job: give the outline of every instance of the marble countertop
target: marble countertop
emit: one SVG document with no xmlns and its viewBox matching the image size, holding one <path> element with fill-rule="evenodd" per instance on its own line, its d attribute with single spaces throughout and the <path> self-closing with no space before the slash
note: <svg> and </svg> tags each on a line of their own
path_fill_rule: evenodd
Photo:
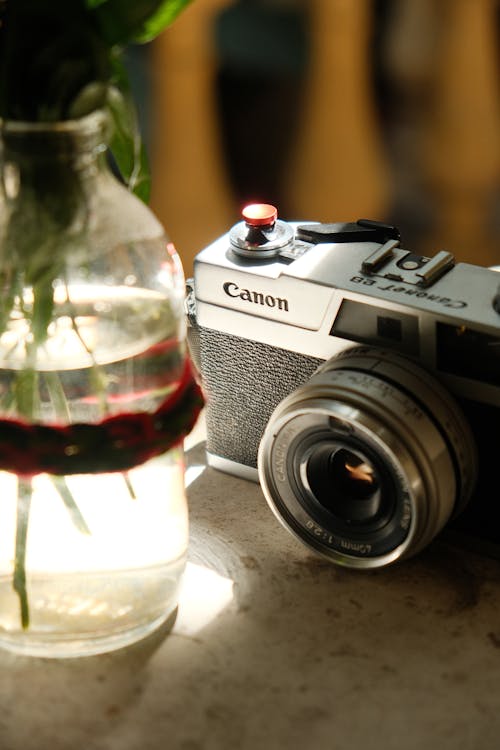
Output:
<svg viewBox="0 0 500 750">
<path fill-rule="evenodd" d="M 286 750 L 384 749 L 492 750 L 498 747 L 500 732 L 500 563 L 438 540 L 416 558 L 383 571 L 357 572 L 339 569 L 311 553 L 285 531 L 270 512 L 257 485 L 205 468 L 203 443 L 193 439 L 187 455 L 191 528 L 190 557 L 176 622 L 169 632 L 159 632 L 130 648 L 97 657 L 48 661 L 0 652 L 0 750 Z"/>
</svg>

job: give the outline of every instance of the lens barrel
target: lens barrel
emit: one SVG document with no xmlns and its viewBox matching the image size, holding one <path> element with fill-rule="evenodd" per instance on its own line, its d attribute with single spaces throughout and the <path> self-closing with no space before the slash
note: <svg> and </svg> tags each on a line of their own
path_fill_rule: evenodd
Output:
<svg viewBox="0 0 500 750">
<path fill-rule="evenodd" d="M 413 361 L 392 352 L 365 347 L 355 347 L 324 363 L 310 379 L 281 402 L 271 416 L 260 445 L 258 463 L 260 482 L 269 505 L 281 522 L 305 544 L 338 564 L 354 568 L 375 568 L 387 565 L 417 552 L 429 543 L 453 514 L 465 505 L 472 494 L 477 470 L 475 447 L 471 431 L 456 401 L 435 378 Z"/>
</svg>

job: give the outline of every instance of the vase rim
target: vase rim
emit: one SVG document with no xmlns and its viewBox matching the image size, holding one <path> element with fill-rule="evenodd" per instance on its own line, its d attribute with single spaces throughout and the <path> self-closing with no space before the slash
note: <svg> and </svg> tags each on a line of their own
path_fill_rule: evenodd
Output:
<svg viewBox="0 0 500 750">
<path fill-rule="evenodd" d="M 4 118 L 0 118 L 0 132 L 12 134 L 30 132 L 34 133 L 57 132 L 64 134 L 78 133 L 78 134 L 94 132 L 101 127 L 105 127 L 109 121 L 109 117 L 107 113 L 104 109 L 98 109 L 80 118 L 51 121 L 29 121 Z"/>
</svg>

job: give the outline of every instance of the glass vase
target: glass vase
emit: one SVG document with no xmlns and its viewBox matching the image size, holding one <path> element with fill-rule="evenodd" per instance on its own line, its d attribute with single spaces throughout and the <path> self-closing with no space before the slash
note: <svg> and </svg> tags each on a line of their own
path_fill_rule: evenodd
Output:
<svg viewBox="0 0 500 750">
<path fill-rule="evenodd" d="M 109 168 L 106 152 L 107 118 L 100 111 L 80 120 L 50 124 L 1 122 L 0 267 L 0 646 L 20 653 L 52 657 L 81 656 L 119 648 L 146 636 L 165 622 L 176 608 L 178 587 L 185 564 L 188 535 L 188 516 L 184 489 L 182 438 L 193 425 L 201 401 L 186 358 L 183 306 L 184 280 L 178 256 L 152 212 L 116 179 Z"/>
</svg>

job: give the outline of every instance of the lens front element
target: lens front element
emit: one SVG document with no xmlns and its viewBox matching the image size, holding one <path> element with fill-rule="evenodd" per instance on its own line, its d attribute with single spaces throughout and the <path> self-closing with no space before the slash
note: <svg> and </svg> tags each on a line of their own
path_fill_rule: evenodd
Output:
<svg viewBox="0 0 500 750">
<path fill-rule="evenodd" d="M 331 445 L 324 445 L 312 453 L 307 463 L 306 474 L 308 484 L 312 494 L 323 507 L 334 515 L 350 523 L 365 522 L 375 519 L 379 514 L 382 501 L 378 473 L 373 463 L 360 453 L 359 453 L 335 443 Z"/>
<path fill-rule="evenodd" d="M 261 442 L 259 453 L 259 476 L 266 499 L 281 522 L 307 545 L 343 566 L 367 568 L 383 566 L 414 553 L 430 542 L 454 512 L 468 500 L 475 482 L 475 452 L 471 432 L 456 403 L 437 381 L 413 362 L 391 352 L 382 352 L 365 347 L 356 347 L 322 366 L 309 381 L 283 400 L 271 417 Z"/>
</svg>

